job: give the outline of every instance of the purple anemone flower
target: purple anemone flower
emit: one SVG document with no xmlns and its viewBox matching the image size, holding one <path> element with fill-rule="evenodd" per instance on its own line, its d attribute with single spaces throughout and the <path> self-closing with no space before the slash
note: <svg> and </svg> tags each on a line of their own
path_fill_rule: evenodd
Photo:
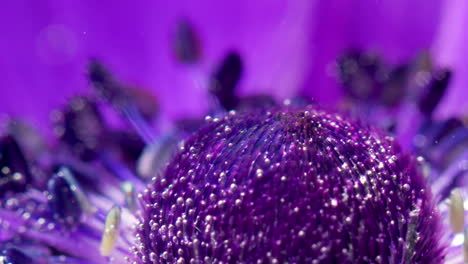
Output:
<svg viewBox="0 0 468 264">
<path fill-rule="evenodd" d="M 205 263 L 466 263 L 468 259 L 468 234 L 465 224 L 468 168 L 468 130 L 466 116 L 468 105 L 463 97 L 467 83 L 463 58 L 468 6 L 462 0 L 406 1 L 237 1 L 229 4 L 211 0 L 189 1 L 90 2 L 70 3 L 52 0 L 40 3 L 19 1 L 5 3 L 0 13 L 5 41 L 0 42 L 1 95 L 0 164 L 0 264 L 35 263 L 96 264 Z"/>
</svg>

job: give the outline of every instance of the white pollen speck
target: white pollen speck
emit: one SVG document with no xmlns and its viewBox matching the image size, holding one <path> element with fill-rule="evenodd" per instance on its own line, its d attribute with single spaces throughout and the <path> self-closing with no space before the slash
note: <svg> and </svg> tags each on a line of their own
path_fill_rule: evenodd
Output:
<svg viewBox="0 0 468 264">
<path fill-rule="evenodd" d="M 212 216 L 211 215 L 207 215 L 205 218 L 205 221 L 210 222 L 212 220 Z"/>
<path fill-rule="evenodd" d="M 257 168 L 256 173 L 257 178 L 259 178 L 263 177 L 263 170 L 262 169 L 258 169 Z"/>
<path fill-rule="evenodd" d="M 367 182 L 367 178 L 364 176 L 360 176 L 360 179 L 359 179 L 362 184 L 365 184 Z"/>
<path fill-rule="evenodd" d="M 184 201 L 182 197 L 178 197 L 176 201 L 177 204 L 179 205 L 183 205 Z"/>
<path fill-rule="evenodd" d="M 335 199 L 331 199 L 331 205 L 332 207 L 336 207 L 337 205 L 337 200 Z"/>
</svg>

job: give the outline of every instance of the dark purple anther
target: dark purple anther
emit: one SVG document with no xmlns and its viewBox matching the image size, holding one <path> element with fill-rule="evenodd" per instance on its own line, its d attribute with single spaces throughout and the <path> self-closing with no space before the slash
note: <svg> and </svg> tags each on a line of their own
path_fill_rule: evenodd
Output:
<svg viewBox="0 0 468 264">
<path fill-rule="evenodd" d="M 368 100 L 376 96 L 378 91 L 377 87 L 384 79 L 383 72 L 384 74 L 384 65 L 377 56 L 357 51 L 350 51 L 341 56 L 337 61 L 338 71 L 338 76 L 344 87 L 345 92 L 352 98 L 360 100 Z"/>
<path fill-rule="evenodd" d="M 113 131 L 109 132 L 109 137 L 114 145 L 120 150 L 120 157 L 132 166 L 133 166 L 136 161 L 141 154 L 145 146 L 145 144 L 138 135 L 129 131 L 125 131 Z"/>
<path fill-rule="evenodd" d="M 380 101 L 385 105 L 391 107 L 396 105 L 401 102 L 406 95 L 406 89 L 408 85 L 409 67 L 406 65 L 401 65 L 394 68 L 388 75 L 388 76 L 383 83 L 382 88 L 379 95 Z"/>
<path fill-rule="evenodd" d="M 36 128 L 25 122 L 17 119 L 7 121 L 7 130 L 9 135 L 13 135 L 21 149 L 28 158 L 35 158 L 39 157 L 45 153 L 47 146 L 45 141 L 41 134 L 37 130 Z"/>
<path fill-rule="evenodd" d="M 201 55 L 201 46 L 197 35 L 192 25 L 186 20 L 181 20 L 177 24 L 173 38 L 173 46 L 175 54 L 180 62 L 189 64 L 196 63 L 200 59 Z"/>
<path fill-rule="evenodd" d="M 114 77 L 104 64 L 97 60 L 91 60 L 88 67 L 88 77 L 92 85 L 101 97 L 112 105 L 116 110 L 125 115 L 133 115 L 136 113 L 130 113 L 127 111 L 137 111 L 141 118 L 148 119 L 154 118 L 158 111 L 158 106 L 157 101 L 154 95 L 143 89 L 128 86 L 121 83 L 117 80 Z"/>
<path fill-rule="evenodd" d="M 0 258 L 2 264 L 31 264 L 35 263 L 35 261 L 25 254 L 19 250 L 15 248 L 7 248 L 1 251 Z"/>
<path fill-rule="evenodd" d="M 114 107 L 114 109 L 124 116 L 126 120 L 130 123 L 139 135 L 146 143 L 150 143 L 154 141 L 154 132 L 145 117 L 145 112 L 146 106 L 144 106 L 148 101 L 138 103 L 137 94 L 142 92 L 131 93 L 127 87 L 121 84 L 116 80 L 113 77 L 103 64 L 96 60 L 92 60 L 89 65 L 88 69 L 89 78 L 96 91 L 107 101 Z"/>
<path fill-rule="evenodd" d="M 112 104 L 116 106 L 120 105 L 122 101 L 126 101 L 127 99 L 122 92 L 122 87 L 115 81 L 113 77 L 103 64 L 96 60 L 91 60 L 88 67 L 88 76 L 92 84 L 100 95 L 107 100 Z"/>
<path fill-rule="evenodd" d="M 165 171 L 152 182 L 141 198 L 143 212 L 141 224 L 137 229 L 139 244 L 135 245 L 138 263 L 162 262 L 169 263 L 381 263 L 441 264 L 443 260 L 443 246 L 440 241 L 439 219 L 428 188 L 413 159 L 404 153 L 394 139 L 368 127 L 314 107 L 310 106 L 299 109 L 293 108 L 256 111 L 245 113 L 232 112 L 221 118 L 208 118 L 210 123 L 188 139 L 169 164 Z"/>
<path fill-rule="evenodd" d="M 155 101 L 155 98 L 148 98 L 154 96 L 145 95 L 146 91 L 138 89 L 129 89 L 129 87 L 121 83 L 117 80 L 114 77 L 104 64 L 97 60 L 91 60 L 88 66 L 88 77 L 91 83 L 99 95 L 113 106 L 117 110 L 125 115 L 134 114 L 125 111 L 136 111 L 143 116 L 142 112 L 146 114 L 147 110 L 140 111 L 147 108 L 146 104 L 151 104 L 150 101 Z M 137 100 L 142 97 L 146 97 L 144 102 L 141 102 L 142 106 L 137 103 L 142 100 Z M 156 113 L 157 109 L 156 108 L 149 111 Z M 136 109 L 129 109 L 134 108 Z"/>
<path fill-rule="evenodd" d="M 447 70 L 441 70 L 441 71 L 434 73 L 434 75 L 431 82 L 428 86 L 419 103 L 419 108 L 421 112 L 427 115 L 430 115 L 436 107 L 442 98 L 449 84 L 451 76 L 451 71 Z"/>
<path fill-rule="evenodd" d="M 149 90 L 139 87 L 131 86 L 126 89 L 126 92 L 143 117 L 146 121 L 150 122 L 159 116 L 159 105 L 158 98 Z"/>
<path fill-rule="evenodd" d="M 62 175 L 60 171 L 50 179 L 48 183 L 48 203 L 54 218 L 61 223 L 68 227 L 72 227 L 78 223 L 80 219 L 82 213 L 82 209 L 77 196 L 75 192 L 73 184 Z"/>
<path fill-rule="evenodd" d="M 97 149 L 103 141 L 103 134 L 105 130 L 104 122 L 97 108 L 96 103 L 85 97 L 74 97 L 62 112 L 58 112 L 54 117 L 55 133 L 60 139 L 70 147 L 71 151 L 84 160 L 90 160 L 95 158 Z"/>
<path fill-rule="evenodd" d="M 14 137 L 7 135 L 0 138 L 0 197 L 4 195 L 7 192 L 21 192 L 25 190 L 28 184 L 30 184 L 32 180 L 28 164 L 19 146 Z"/>
<path fill-rule="evenodd" d="M 241 77 L 243 69 L 242 61 L 240 55 L 235 52 L 231 52 L 225 56 L 223 60 L 216 70 L 212 77 L 210 88 L 210 92 L 216 97 L 222 107 L 227 110 L 233 110 L 236 106 L 237 102 L 237 98 L 235 94 L 235 89 Z"/>
</svg>

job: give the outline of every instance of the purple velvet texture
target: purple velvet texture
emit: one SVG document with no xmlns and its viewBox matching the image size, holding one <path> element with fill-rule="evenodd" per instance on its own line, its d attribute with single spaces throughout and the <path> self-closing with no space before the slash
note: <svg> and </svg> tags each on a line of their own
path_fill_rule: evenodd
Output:
<svg viewBox="0 0 468 264">
<path fill-rule="evenodd" d="M 440 264 L 443 258 L 439 218 L 424 180 L 412 158 L 402 152 L 400 146 L 393 140 L 372 129 L 347 120 L 341 116 L 327 113 L 313 107 L 302 109 L 288 109 L 231 114 L 218 120 L 213 119 L 210 124 L 188 139 L 161 176 L 155 178 L 143 195 L 142 225 L 137 225 L 138 236 L 142 238 L 136 246 L 134 255 L 140 264 L 159 256 L 169 263 L 205 263 L 209 261 L 227 263 L 415 263 Z"/>
<path fill-rule="evenodd" d="M 404 0 L 382 1 L 369 0 L 289 1 L 274 0 L 221 2 L 212 0 L 192 1 L 81 1 L 67 2 L 56 0 L 41 1 L 20 0 L 3 2 L 0 12 L 0 30 L 2 37 L 0 44 L 0 112 L 25 117 L 42 126 L 48 123 L 49 111 L 77 93 L 89 93 L 90 88 L 85 76 L 85 66 L 90 57 L 100 58 L 111 67 L 120 78 L 129 83 L 152 90 L 158 97 L 163 113 L 170 117 L 198 115 L 207 109 L 207 76 L 228 51 L 234 49 L 239 51 L 245 63 L 245 74 L 239 89 L 242 94 L 268 93 L 284 99 L 300 92 L 326 104 L 338 102 L 341 93 L 337 83 L 327 72 L 328 66 L 344 49 L 352 47 L 375 50 L 391 61 L 405 60 L 422 50 L 431 50 L 436 58 L 456 71 L 455 80 L 444 102 L 446 108 L 438 111 L 445 116 L 467 108 L 458 95 L 465 90 L 464 85 L 467 81 L 462 56 L 466 51 L 462 44 L 466 21 L 462 11 L 468 9 L 463 1 L 408 1 Z M 202 59 L 199 64 L 189 66 L 176 63 L 170 42 L 175 26 L 180 19 L 187 19 L 194 27 L 199 37 L 202 48 Z"/>
</svg>

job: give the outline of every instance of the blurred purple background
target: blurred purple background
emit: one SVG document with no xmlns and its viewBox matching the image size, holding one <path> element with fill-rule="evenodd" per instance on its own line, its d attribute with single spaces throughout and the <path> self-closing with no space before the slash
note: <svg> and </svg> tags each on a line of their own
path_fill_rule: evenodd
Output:
<svg viewBox="0 0 468 264">
<path fill-rule="evenodd" d="M 389 61 L 397 62 L 409 59 L 422 50 L 429 50 L 441 65 L 453 68 L 455 73 L 453 82 L 439 109 L 439 117 L 467 111 L 466 95 L 468 80 L 468 67 L 465 62 L 468 52 L 464 45 L 468 40 L 468 3 L 463 0 L 444 1 L 440 0 L 330 0 L 282 1 L 278 0 L 238 1 L 197 0 L 189 1 L 121 1 L 5 0 L 0 10 L 0 113 L 24 117 L 41 126 L 49 122 L 49 112 L 75 94 L 91 93 L 91 89 L 86 79 L 86 65 L 90 57 L 99 58 L 111 68 L 122 81 L 153 91 L 158 98 L 163 114 L 169 117 L 201 115 L 207 106 L 207 77 L 227 51 L 238 50 L 245 64 L 245 72 L 240 88 L 241 94 L 268 93 L 283 99 L 300 93 L 314 97 L 322 104 L 333 104 L 340 99 L 340 90 L 335 80 L 328 74 L 329 64 L 348 47 L 378 51 Z M 198 35 L 202 49 L 202 59 L 197 65 L 183 65 L 177 62 L 172 51 L 171 41 L 176 25 L 183 19 L 189 20 Z"/>
</svg>

